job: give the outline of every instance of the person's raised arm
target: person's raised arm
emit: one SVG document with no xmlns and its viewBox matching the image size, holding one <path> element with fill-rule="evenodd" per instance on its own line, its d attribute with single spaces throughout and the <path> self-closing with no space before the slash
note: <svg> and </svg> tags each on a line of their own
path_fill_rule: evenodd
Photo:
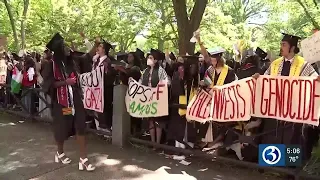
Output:
<svg viewBox="0 0 320 180">
<path fill-rule="evenodd" d="M 204 60 L 208 60 L 210 58 L 208 53 L 205 47 L 204 48 L 204 43 L 201 41 L 200 36 L 201 35 L 197 35 L 196 37 L 197 39 L 198 44 L 199 42 L 200 50 L 201 54 L 204 56 Z"/>
</svg>

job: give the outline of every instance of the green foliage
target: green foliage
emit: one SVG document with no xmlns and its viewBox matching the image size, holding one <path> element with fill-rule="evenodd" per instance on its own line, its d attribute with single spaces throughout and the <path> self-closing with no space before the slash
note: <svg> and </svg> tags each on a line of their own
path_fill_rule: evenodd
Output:
<svg viewBox="0 0 320 180">
<path fill-rule="evenodd" d="M 117 43 L 117 51 L 128 51 L 133 50 L 138 47 L 147 51 L 151 48 L 168 49 L 175 52 L 178 48 L 178 37 L 175 14 L 173 8 L 172 0 L 39 0 L 35 1 L 30 1 L 26 23 L 26 45 L 27 49 L 38 50 L 42 50 L 51 37 L 56 32 L 61 32 L 68 43 L 73 42 L 79 50 L 85 50 L 82 40 L 78 33 L 83 32 L 92 42 L 96 36 L 100 36 L 109 42 Z M 233 45 L 240 40 L 245 40 L 246 48 L 254 48 L 259 46 L 265 50 L 271 51 L 277 54 L 279 50 L 279 42 L 281 38 L 281 31 L 290 33 L 304 37 L 311 35 L 311 30 L 316 27 L 320 21 L 319 10 L 317 1 L 311 0 L 266 1 L 260 0 L 210 0 L 208 4 L 201 23 L 201 35 L 208 48 L 220 46 L 231 52 L 233 51 Z M 13 51 L 17 49 L 14 44 L 14 36 L 7 10 L 2 0 L 0 3 L 0 34 L 8 35 L 9 45 L 9 49 Z M 21 26 L 23 6 L 23 1 L 19 0 L 10 0 L 9 3 L 13 14 L 14 24 L 17 30 L 17 37 L 20 44 L 21 38 Z M 195 1 L 187 0 L 187 10 L 190 14 Z"/>
</svg>

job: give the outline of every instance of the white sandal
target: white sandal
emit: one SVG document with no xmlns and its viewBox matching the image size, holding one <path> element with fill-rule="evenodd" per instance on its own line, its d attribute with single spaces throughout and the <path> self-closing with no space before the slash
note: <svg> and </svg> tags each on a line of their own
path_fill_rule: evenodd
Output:
<svg viewBox="0 0 320 180">
<path fill-rule="evenodd" d="M 80 157 L 79 165 L 79 169 L 80 171 L 84 170 L 89 171 L 94 171 L 95 169 L 95 167 L 91 164 L 86 165 L 85 163 L 88 162 L 88 158 L 83 159 L 81 158 Z"/>
<path fill-rule="evenodd" d="M 55 156 L 55 162 L 57 163 L 61 162 L 63 164 L 70 164 L 71 162 L 71 160 L 67 157 L 66 157 L 64 153 L 60 154 L 57 152 Z"/>
</svg>

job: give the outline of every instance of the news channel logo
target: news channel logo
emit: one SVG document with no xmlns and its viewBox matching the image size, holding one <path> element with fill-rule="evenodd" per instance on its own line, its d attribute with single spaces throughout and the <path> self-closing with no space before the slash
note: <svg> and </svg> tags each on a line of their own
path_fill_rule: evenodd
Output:
<svg viewBox="0 0 320 180">
<path fill-rule="evenodd" d="M 284 144 L 260 144 L 259 147 L 259 165 L 262 166 L 285 166 L 285 150 L 286 148 Z"/>
</svg>

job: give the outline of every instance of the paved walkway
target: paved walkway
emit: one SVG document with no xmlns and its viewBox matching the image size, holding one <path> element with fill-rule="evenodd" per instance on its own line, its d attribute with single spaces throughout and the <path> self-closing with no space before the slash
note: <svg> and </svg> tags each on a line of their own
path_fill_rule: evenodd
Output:
<svg viewBox="0 0 320 180">
<path fill-rule="evenodd" d="M 176 161 L 167 159 L 160 155 L 142 148 L 133 147 L 124 149 L 113 146 L 107 142 L 93 135 L 88 135 L 88 144 L 89 156 L 96 165 L 98 169 L 92 173 L 77 171 L 78 163 L 77 145 L 72 137 L 66 144 L 65 153 L 74 160 L 71 165 L 66 166 L 54 163 L 53 159 L 55 151 L 51 132 L 50 125 L 44 123 L 23 121 L 16 117 L 0 112 L 0 180 L 24 180 L 28 179 L 37 180 L 88 180 L 86 179 L 103 180 L 165 180 L 169 179 L 182 180 L 238 180 L 275 179 L 265 177 L 253 170 L 241 169 L 220 164 L 200 159 L 193 159 L 192 165 L 186 166 L 180 164 Z M 184 175 L 180 171 L 184 171 L 192 176 Z M 162 170 L 166 167 L 170 167 L 170 170 Z"/>
</svg>

